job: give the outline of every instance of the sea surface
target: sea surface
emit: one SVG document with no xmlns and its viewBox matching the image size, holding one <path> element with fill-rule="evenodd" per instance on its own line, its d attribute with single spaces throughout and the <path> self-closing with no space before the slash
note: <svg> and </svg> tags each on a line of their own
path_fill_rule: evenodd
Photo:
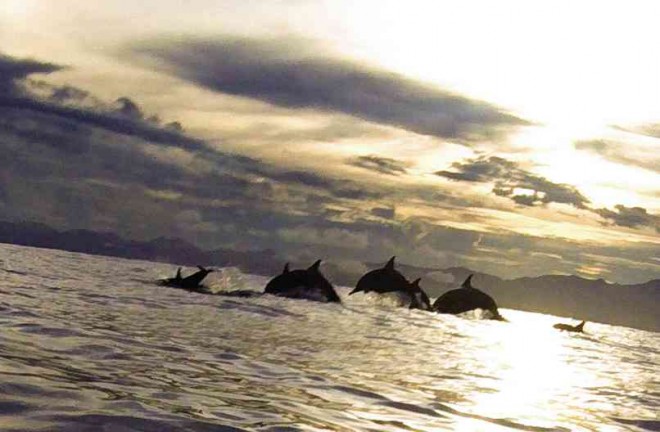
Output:
<svg viewBox="0 0 660 432">
<path fill-rule="evenodd" d="M 349 288 L 339 287 L 344 305 L 326 304 L 267 296 L 244 298 L 199 294 L 158 286 L 153 281 L 175 274 L 173 265 L 0 244 L 0 432 L 29 431 L 323 431 L 660 431 L 660 333 L 588 322 L 585 335 L 563 333 L 551 328 L 555 322 L 573 322 L 565 318 L 503 309 L 510 322 L 483 321 L 477 312 L 457 317 L 398 308 L 392 300 L 359 294 L 347 298 Z M 229 268 L 213 274 L 208 280 L 213 289 L 222 292 L 239 289 L 261 291 L 268 279 Z"/>
</svg>

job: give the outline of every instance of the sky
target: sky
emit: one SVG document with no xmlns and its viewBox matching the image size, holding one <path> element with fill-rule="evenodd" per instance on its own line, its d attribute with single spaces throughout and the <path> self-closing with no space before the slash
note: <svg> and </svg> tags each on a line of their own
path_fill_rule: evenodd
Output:
<svg viewBox="0 0 660 432">
<path fill-rule="evenodd" d="M 463 266 L 508 278 L 546 274 L 571 274 L 631 284 L 660 277 L 660 59 L 657 54 L 659 3 L 654 1 L 376 1 L 310 0 L 266 1 L 230 0 L 150 1 L 2 0 L 0 13 L 0 214 L 4 220 L 31 220 L 59 228 L 110 231 L 138 241 L 162 236 L 186 238 L 204 248 L 273 249 L 293 261 L 321 257 L 352 268 L 398 255 L 400 262 L 436 268 Z"/>
</svg>

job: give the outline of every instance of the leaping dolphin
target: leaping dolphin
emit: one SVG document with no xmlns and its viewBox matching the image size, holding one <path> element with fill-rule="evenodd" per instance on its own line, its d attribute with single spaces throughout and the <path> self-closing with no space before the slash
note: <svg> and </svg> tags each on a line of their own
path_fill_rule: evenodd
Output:
<svg viewBox="0 0 660 432">
<path fill-rule="evenodd" d="M 361 291 L 367 293 L 372 291 L 380 293 L 399 291 L 408 292 L 410 284 L 403 275 L 394 268 L 394 262 L 395 258 L 394 256 L 381 268 L 370 271 L 361 277 L 354 288 L 349 294 L 350 295 Z"/>
<path fill-rule="evenodd" d="M 361 277 L 356 286 L 349 294 L 350 295 L 359 292 L 369 293 L 370 292 L 385 293 L 400 292 L 408 295 L 411 299 L 410 308 L 430 310 L 431 305 L 428 297 L 419 285 L 420 278 L 411 283 L 398 271 L 394 267 L 396 257 L 394 255 L 382 268 L 373 270 Z"/>
<path fill-rule="evenodd" d="M 457 314 L 477 309 L 489 311 L 492 315 L 491 319 L 500 320 L 505 320 L 500 314 L 496 302 L 492 297 L 476 288 L 472 287 L 471 282 L 473 275 L 469 275 L 460 288 L 448 291 L 439 297 L 434 303 L 432 309 L 436 312 L 440 313 Z"/>
<path fill-rule="evenodd" d="M 204 287 L 201 284 L 202 280 L 210 273 L 214 271 L 213 269 L 207 269 L 201 266 L 197 266 L 199 270 L 195 273 L 184 278 L 181 275 L 181 268 L 179 267 L 175 276 L 176 277 L 165 279 L 160 281 L 161 285 L 195 291 L 202 291 Z"/>
<path fill-rule="evenodd" d="M 307 269 L 290 270 L 288 262 L 285 266 L 281 274 L 275 277 L 269 281 L 265 288 L 265 293 L 291 298 L 312 300 L 322 302 L 332 302 L 341 303 L 341 299 L 337 294 L 332 285 L 323 275 L 320 271 L 321 260 L 318 260 Z"/>
<path fill-rule="evenodd" d="M 574 326 L 567 324 L 560 323 L 553 325 L 553 328 L 563 331 L 582 333 L 585 331 L 583 329 L 586 322 L 587 321 L 582 321 L 581 323 Z"/>
</svg>

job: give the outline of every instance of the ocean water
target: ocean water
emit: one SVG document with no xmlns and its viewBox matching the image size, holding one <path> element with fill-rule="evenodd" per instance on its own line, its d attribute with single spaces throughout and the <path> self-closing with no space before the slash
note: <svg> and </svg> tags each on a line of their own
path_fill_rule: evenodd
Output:
<svg viewBox="0 0 660 432">
<path fill-rule="evenodd" d="M 503 309 L 509 323 L 480 320 L 477 314 L 459 317 L 396 308 L 388 300 L 358 294 L 347 299 L 348 288 L 339 287 L 344 305 L 325 304 L 267 296 L 247 298 L 197 294 L 155 285 L 154 280 L 172 275 L 177 267 L 171 265 L 5 245 L 0 245 L 0 431 L 222 431 L 226 430 L 301 431 L 619 431 L 660 430 L 660 334 L 588 322 L 584 336 L 554 331 L 551 325 L 567 319 Z M 214 290 L 262 289 L 268 278 L 242 274 L 235 269 L 224 269 L 208 278 Z"/>
</svg>

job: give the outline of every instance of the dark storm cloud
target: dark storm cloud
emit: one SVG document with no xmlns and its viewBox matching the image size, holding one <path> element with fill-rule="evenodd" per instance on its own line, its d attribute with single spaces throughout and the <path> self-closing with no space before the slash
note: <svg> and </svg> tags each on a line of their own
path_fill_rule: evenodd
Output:
<svg viewBox="0 0 660 432">
<path fill-rule="evenodd" d="M 534 174 L 521 168 L 515 163 L 502 158 L 493 156 L 489 157 L 482 156 L 478 158 L 453 163 L 451 171 L 444 170 L 436 172 L 435 174 L 452 180 L 485 183 L 494 183 L 493 193 L 499 196 L 506 197 L 521 205 L 528 206 L 541 205 L 551 203 L 560 203 L 572 205 L 581 209 L 586 209 L 589 200 L 571 185 L 554 183 L 543 177 Z M 531 190 L 532 194 L 522 194 L 516 193 L 516 189 L 524 189 Z"/>
<path fill-rule="evenodd" d="M 0 93 L 10 94 L 16 92 L 15 84 L 17 80 L 23 79 L 32 74 L 39 73 L 51 73 L 62 69 L 62 66 L 29 59 L 18 59 L 4 55 L 0 53 Z"/>
<path fill-rule="evenodd" d="M 215 40 L 184 39 L 148 42 L 132 47 L 131 53 L 140 55 L 153 67 L 218 92 L 253 98 L 284 107 L 317 109 L 348 114 L 369 121 L 394 126 L 418 133 L 453 140 L 467 144 L 488 138 L 529 123 L 485 102 L 474 100 L 380 69 L 338 58 L 321 57 L 307 41 L 296 39 L 263 40 L 227 38 Z"/>
<path fill-rule="evenodd" d="M 366 155 L 350 159 L 347 164 L 388 175 L 398 175 L 406 173 L 406 164 L 393 158 L 380 157 L 375 155 Z"/>
<path fill-rule="evenodd" d="M 632 228 L 643 227 L 648 227 L 655 228 L 656 231 L 660 232 L 660 217 L 655 215 L 649 214 L 646 209 L 639 207 L 627 207 L 623 205 L 615 205 L 615 211 L 603 208 L 595 210 L 593 211 L 605 219 L 612 221 L 615 225 Z"/>
<path fill-rule="evenodd" d="M 643 168 L 652 171 L 660 173 L 660 157 L 657 155 L 653 156 L 645 155 L 645 157 L 634 157 L 631 151 L 630 146 L 623 143 L 607 140 L 588 140 L 584 141 L 579 141 L 575 143 L 575 149 L 588 151 L 599 155 L 609 160 L 626 165 Z M 660 126 L 658 126 L 657 136 L 660 137 Z"/>
</svg>

